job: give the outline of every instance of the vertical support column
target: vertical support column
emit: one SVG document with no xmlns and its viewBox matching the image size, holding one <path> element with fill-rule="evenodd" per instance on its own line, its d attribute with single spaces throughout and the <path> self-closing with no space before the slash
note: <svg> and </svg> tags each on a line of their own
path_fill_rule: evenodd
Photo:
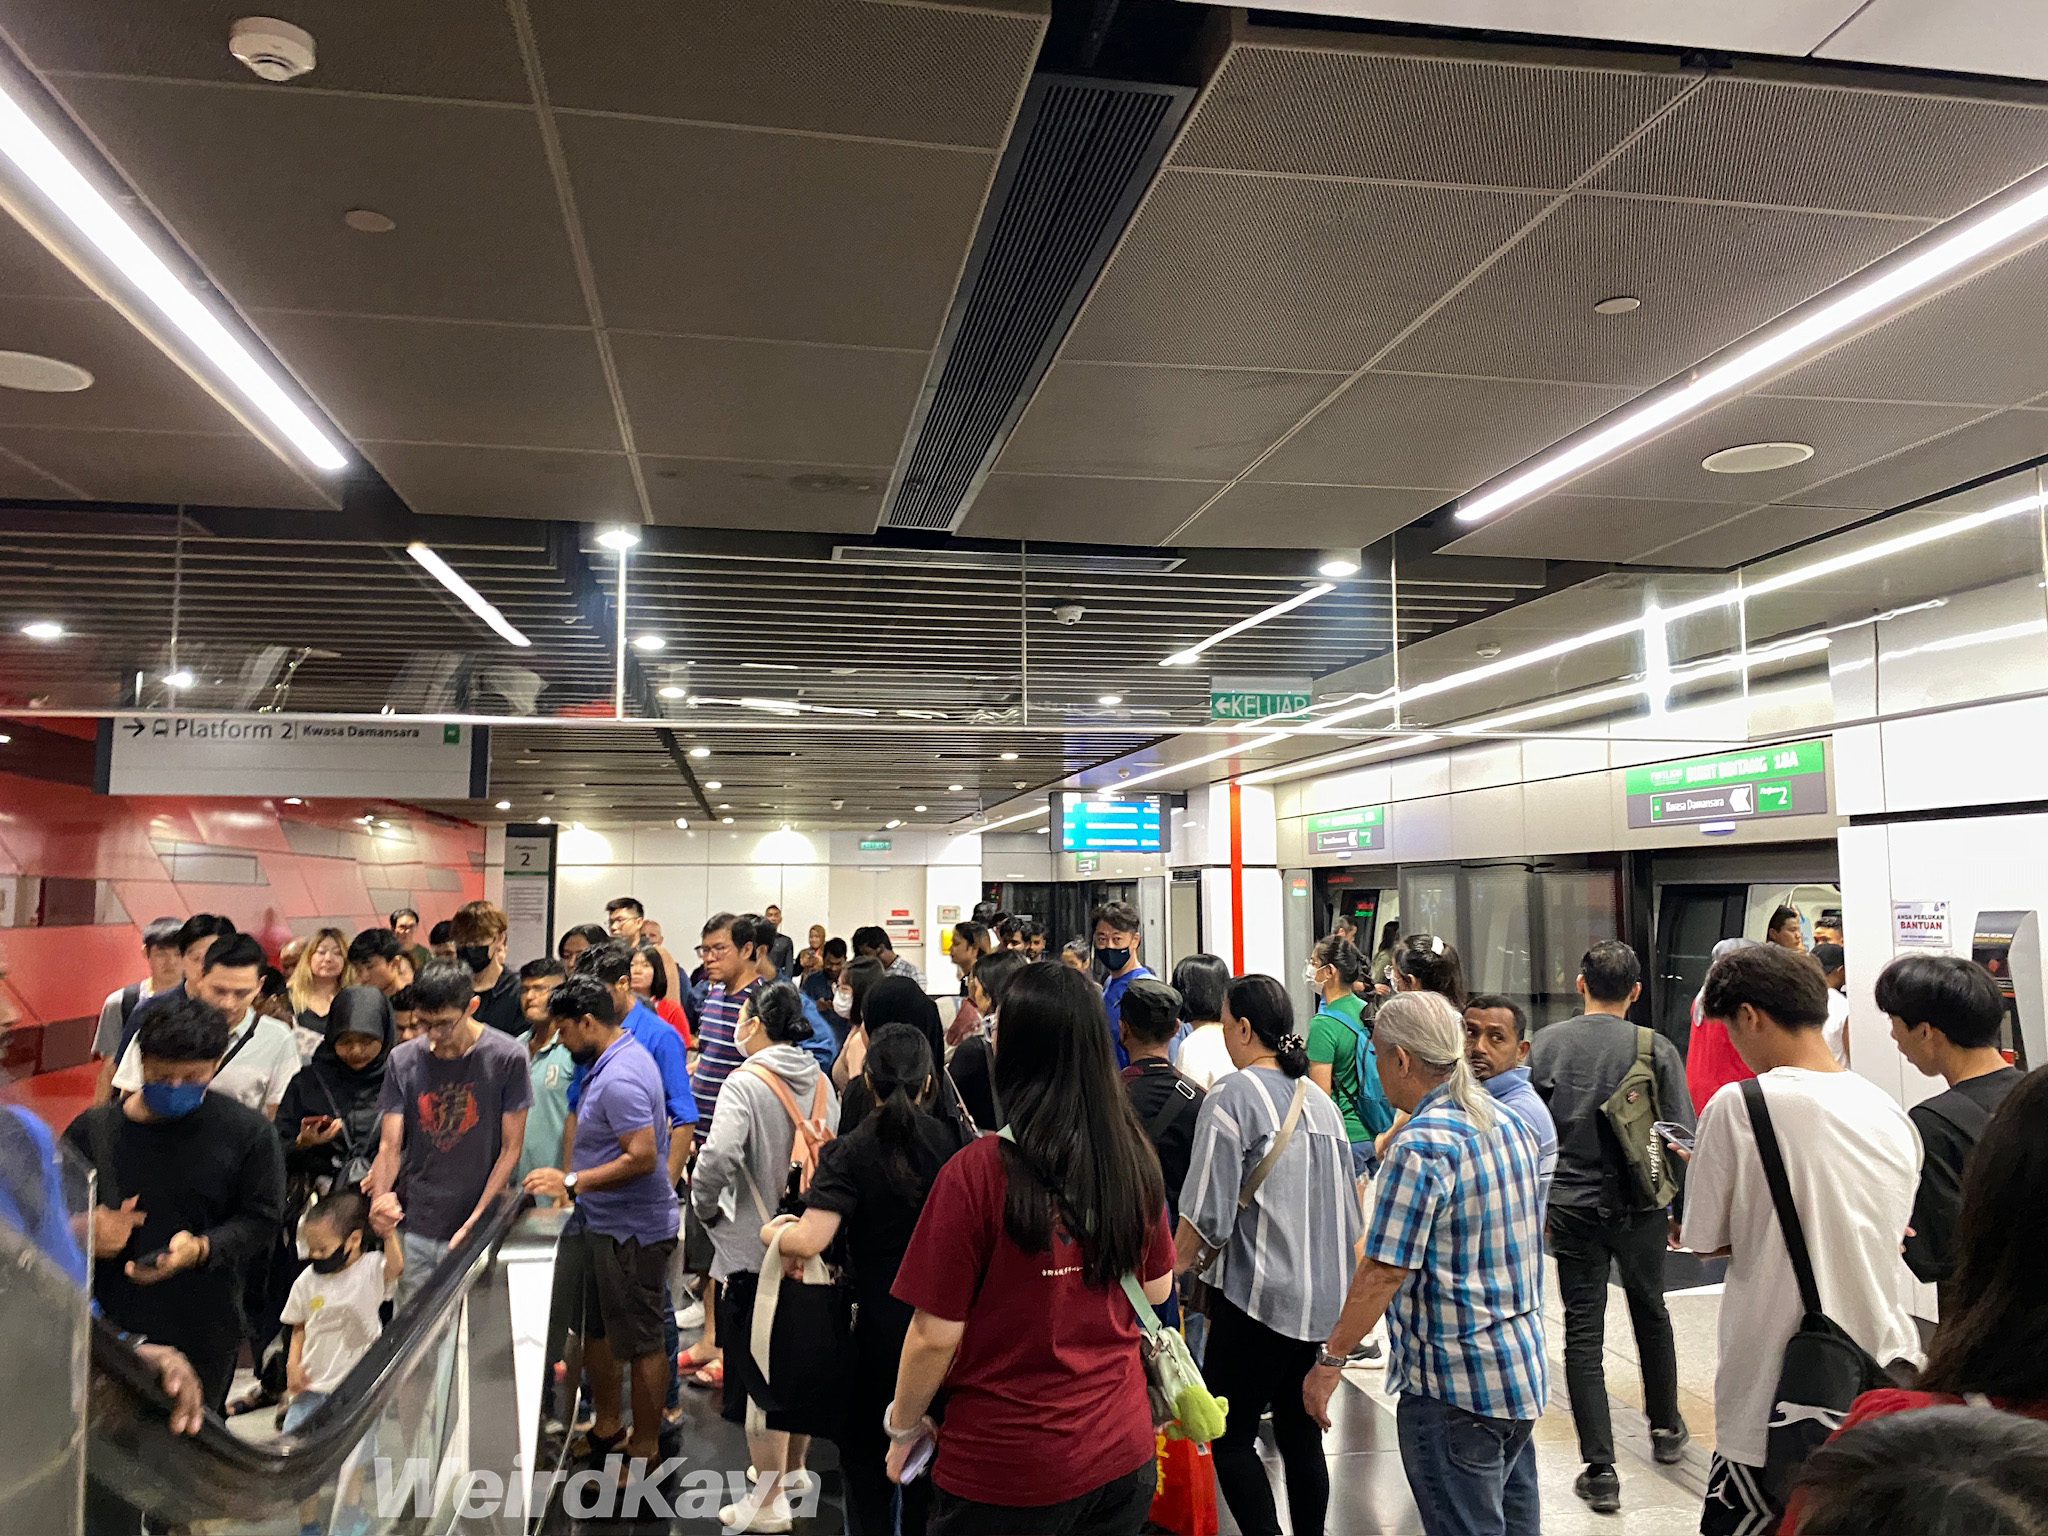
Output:
<svg viewBox="0 0 2048 1536">
<path fill-rule="evenodd" d="M 1256 973 L 1282 974 L 1284 948 L 1281 882 L 1276 863 L 1276 822 L 1273 794 L 1264 787 L 1212 784 L 1205 796 L 1191 796 L 1190 814 L 1201 806 L 1200 872 L 1203 943 L 1207 950 L 1226 959 L 1235 974 Z"/>
<path fill-rule="evenodd" d="M 1245 970 L 1242 787 L 1233 781 L 1228 787 L 1229 845 L 1229 873 L 1231 906 L 1232 964 L 1233 974 L 1243 974 Z"/>
</svg>

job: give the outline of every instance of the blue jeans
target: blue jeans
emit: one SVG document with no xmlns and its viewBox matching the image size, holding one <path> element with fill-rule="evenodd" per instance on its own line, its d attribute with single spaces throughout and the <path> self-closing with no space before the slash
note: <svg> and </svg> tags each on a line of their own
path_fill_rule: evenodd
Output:
<svg viewBox="0 0 2048 1536">
<path fill-rule="evenodd" d="M 394 1315 L 403 1309 L 412 1296 L 424 1285 L 450 1250 L 450 1242 L 401 1232 L 401 1247 L 403 1259 L 403 1270 L 393 1298 Z"/>
<path fill-rule="evenodd" d="M 1540 1536 L 1540 1502 L 1532 1436 L 1534 1421 L 1488 1418 L 1419 1394 L 1407 1393 L 1398 1400 L 1397 1427 L 1404 1468 L 1427 1536 Z"/>
<path fill-rule="evenodd" d="M 287 1407 L 282 1432 L 288 1434 L 296 1432 L 310 1415 L 327 1401 L 330 1394 L 325 1392 L 305 1391 L 295 1396 Z"/>
<path fill-rule="evenodd" d="M 1375 1173 L 1376 1159 L 1374 1149 L 1375 1143 L 1371 1139 L 1361 1142 L 1349 1143 L 1354 1178 L 1363 1178 Z"/>
</svg>

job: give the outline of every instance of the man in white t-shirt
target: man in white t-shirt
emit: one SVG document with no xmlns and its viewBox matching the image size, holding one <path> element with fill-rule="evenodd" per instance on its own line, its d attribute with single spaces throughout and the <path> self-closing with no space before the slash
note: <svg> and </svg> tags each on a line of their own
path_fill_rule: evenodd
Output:
<svg viewBox="0 0 2048 1536">
<path fill-rule="evenodd" d="M 301 1060 L 292 1029 L 274 1019 L 254 1014 L 252 1005 L 259 989 L 264 957 L 260 944 L 250 935 L 233 934 L 216 938 L 208 949 L 198 981 L 187 986 L 191 994 L 234 1020 L 227 1047 L 209 1085 L 209 1091 L 224 1094 L 269 1118 L 274 1116 L 287 1084 L 300 1068 Z M 132 1041 L 114 1074 L 111 1087 L 124 1093 L 139 1090 L 144 1082 L 139 1045 Z"/>
<path fill-rule="evenodd" d="M 1873 1083 L 1840 1067 L 1823 1036 L 1829 1010 L 1822 973 L 1810 955 L 1767 944 L 1735 951 L 1715 962 L 1702 993 L 1703 1016 L 1722 1022 L 1742 1060 L 1759 1075 L 1826 1314 L 1880 1363 L 1921 1359 L 1916 1327 L 1906 1306 L 1901 1248 L 1912 1211 L 1922 1156 L 1920 1137 L 1902 1108 Z M 1703 1536 L 1761 1536 L 1779 1524 L 1761 1482 L 1783 1350 L 1801 1321 L 1802 1304 L 1739 1083 L 1717 1091 L 1699 1118 L 1697 1142 L 1687 1170 L 1682 1245 L 1697 1252 L 1731 1257 L 1720 1312 L 1715 1404 L 1717 1442 L 1701 1524 Z"/>
<path fill-rule="evenodd" d="M 142 980 L 113 990 L 104 1001 L 94 1037 L 93 1052 L 103 1062 L 95 1086 L 94 1103 L 103 1103 L 111 1096 L 111 1081 L 123 1046 L 129 1037 L 128 1023 L 142 1002 L 177 985 L 184 977 L 183 954 L 179 941 L 186 920 L 164 916 L 149 923 L 142 933 L 142 950 L 149 974 Z"/>
</svg>

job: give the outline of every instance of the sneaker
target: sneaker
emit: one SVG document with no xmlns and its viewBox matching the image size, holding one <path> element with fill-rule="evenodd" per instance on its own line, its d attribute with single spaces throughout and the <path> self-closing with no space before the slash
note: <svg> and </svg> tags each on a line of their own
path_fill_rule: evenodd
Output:
<svg viewBox="0 0 2048 1536">
<path fill-rule="evenodd" d="M 676 1314 L 676 1325 L 680 1330 L 701 1329 L 706 1323 L 706 1313 L 702 1301 L 694 1301 Z"/>
<path fill-rule="evenodd" d="M 1651 1434 L 1654 1460 L 1660 1465 L 1676 1465 L 1683 1460 L 1684 1450 L 1690 1439 L 1689 1430 L 1682 1422 L 1675 1430 L 1652 1429 Z"/>
<path fill-rule="evenodd" d="M 793 1531 L 793 1516 L 787 1499 L 779 1491 L 774 1499 L 765 1504 L 758 1503 L 759 1483 L 739 1504 L 722 1507 L 719 1512 L 720 1524 L 729 1532 L 784 1533 Z"/>
<path fill-rule="evenodd" d="M 1574 1492 L 1596 1513 L 1613 1513 L 1619 1510 L 1621 1502 L 1619 1476 L 1612 1466 L 1589 1466 L 1578 1477 L 1574 1484 Z"/>
<path fill-rule="evenodd" d="M 1364 1341 L 1347 1356 L 1348 1362 L 1352 1364 L 1379 1365 L 1384 1364 L 1384 1356 L 1381 1346 L 1376 1340 L 1369 1338 Z"/>
<path fill-rule="evenodd" d="M 779 1490 L 781 1494 L 801 1496 L 811 1489 L 814 1475 L 804 1467 L 782 1474 Z M 750 1464 L 747 1469 L 747 1476 L 750 1482 L 759 1482 L 758 1470 Z"/>
</svg>

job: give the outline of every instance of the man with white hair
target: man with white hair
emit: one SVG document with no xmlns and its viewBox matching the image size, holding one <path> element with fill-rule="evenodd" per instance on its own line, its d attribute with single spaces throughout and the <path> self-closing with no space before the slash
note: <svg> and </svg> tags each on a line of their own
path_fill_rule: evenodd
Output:
<svg viewBox="0 0 2048 1536">
<path fill-rule="evenodd" d="M 1304 1383 L 1305 1405 L 1327 1427 L 1327 1406 L 1348 1356 L 1384 1313 L 1389 1333 L 1388 1389 L 1398 1395 L 1397 1421 L 1402 1460 L 1427 1536 L 1537 1536 L 1541 1508 L 1531 1435 L 1547 1393 L 1541 1306 L 1541 1220 L 1538 1137 L 1521 1119 L 1495 1102 L 1468 1069 L 1462 1020 L 1448 1001 L 1435 993 L 1409 991 L 1386 1000 L 1375 1019 L 1375 1047 L 1388 1101 L 1411 1116 L 1389 1142 L 1376 1183 L 1375 1209 L 1342 1313 Z"/>
</svg>

